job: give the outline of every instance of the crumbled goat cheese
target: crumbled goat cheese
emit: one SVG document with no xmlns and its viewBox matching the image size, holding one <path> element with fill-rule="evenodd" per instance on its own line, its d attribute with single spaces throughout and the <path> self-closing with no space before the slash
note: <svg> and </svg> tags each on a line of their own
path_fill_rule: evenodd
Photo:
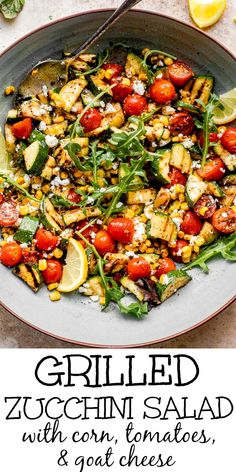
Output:
<svg viewBox="0 0 236 472">
<path fill-rule="evenodd" d="M 47 125 L 46 124 L 44 121 L 40 121 L 38 128 L 41 132 L 42 131 L 46 130 Z"/>
<path fill-rule="evenodd" d="M 167 141 L 163 139 L 162 138 L 159 142 L 159 147 L 162 147 L 166 145 L 167 143 Z"/>
<path fill-rule="evenodd" d="M 196 240 L 198 236 L 196 236 L 192 235 L 189 240 L 189 243 L 192 247 L 194 245 Z"/>
<path fill-rule="evenodd" d="M 14 239 L 13 236 L 8 236 L 6 239 L 7 242 L 11 242 L 15 240 Z"/>
<path fill-rule="evenodd" d="M 71 109 L 72 114 L 73 113 L 76 113 L 77 111 L 77 107 L 73 106 Z"/>
<path fill-rule="evenodd" d="M 41 107 L 39 110 L 34 110 L 34 115 L 37 116 L 41 116 L 46 114 L 46 110 Z"/>
<path fill-rule="evenodd" d="M 162 114 L 165 115 L 170 115 L 174 113 L 175 113 L 175 109 L 172 107 L 168 105 L 166 105 L 162 107 Z"/>
<path fill-rule="evenodd" d="M 42 92 L 45 97 L 47 97 L 48 93 L 48 87 L 45 85 L 43 85 L 42 88 Z"/>
<path fill-rule="evenodd" d="M 57 176 L 51 181 L 51 185 L 52 189 L 54 187 L 65 186 L 69 185 L 70 181 L 69 179 L 62 179 L 58 176 Z"/>
<path fill-rule="evenodd" d="M 201 162 L 196 160 L 197 161 L 192 161 L 192 166 L 191 164 L 192 169 L 202 168 L 201 167 Z"/>
<path fill-rule="evenodd" d="M 228 217 L 228 213 L 227 212 L 223 212 L 221 216 L 224 218 L 227 218 Z"/>
<path fill-rule="evenodd" d="M 93 242 L 96 237 L 96 233 L 95 232 L 91 232 L 90 234 L 92 241 Z"/>
<path fill-rule="evenodd" d="M 134 219 L 134 235 L 133 239 L 136 241 L 142 241 L 144 236 L 146 235 L 146 225 L 138 219 Z"/>
<path fill-rule="evenodd" d="M 112 166 L 112 167 L 115 171 L 118 167 L 118 164 L 116 163 L 115 162 Z"/>
<path fill-rule="evenodd" d="M 28 174 L 26 174 L 25 173 L 24 178 L 25 183 L 29 183 L 31 180 Z"/>
<path fill-rule="evenodd" d="M 98 219 L 97 218 L 96 222 L 98 225 L 102 225 L 103 224 L 102 220 Z"/>
<path fill-rule="evenodd" d="M 107 113 L 109 113 L 116 112 L 116 108 L 110 103 L 109 102 L 106 106 L 105 111 Z"/>
<path fill-rule="evenodd" d="M 142 96 L 145 92 L 145 88 L 144 83 L 139 80 L 135 80 L 137 81 L 134 81 L 133 86 L 133 91 L 138 94 Z"/>
<path fill-rule="evenodd" d="M 155 148 L 157 147 L 157 143 L 153 141 L 151 144 L 152 147 Z"/>
<path fill-rule="evenodd" d="M 166 285 L 169 283 L 169 278 L 167 274 L 164 274 L 162 280 L 163 284 Z"/>
<path fill-rule="evenodd" d="M 135 255 L 136 254 L 132 251 L 129 251 L 125 252 L 125 255 L 128 257 L 134 257 Z"/>
<path fill-rule="evenodd" d="M 55 147 L 55 145 L 56 147 L 58 143 L 58 139 L 54 136 L 46 135 L 45 138 L 46 144 L 51 148 Z"/>
<path fill-rule="evenodd" d="M 100 101 L 100 106 L 101 108 L 105 108 L 106 104 L 104 101 Z"/>
<path fill-rule="evenodd" d="M 84 286 L 80 286 L 82 287 L 79 287 L 78 291 L 80 291 L 78 292 L 82 294 L 87 292 L 87 290 Z"/>
<path fill-rule="evenodd" d="M 40 190 L 41 185 L 39 184 L 32 184 L 32 189 L 38 190 L 39 188 Z"/>
<path fill-rule="evenodd" d="M 191 148 L 194 144 L 194 142 L 189 138 L 187 138 L 183 141 L 182 142 L 183 146 L 187 149 Z"/>
<path fill-rule="evenodd" d="M 94 203 L 94 199 L 93 198 L 89 196 L 87 199 L 87 203 L 89 204 L 93 204 Z"/>
<path fill-rule="evenodd" d="M 118 202 L 116 206 L 116 208 L 120 208 L 124 205 L 123 204 L 122 202 Z"/>
<path fill-rule="evenodd" d="M 159 60 L 157 64 L 158 66 L 163 67 L 164 66 L 164 62 L 161 60 Z"/>
<path fill-rule="evenodd" d="M 179 230 L 182 222 L 183 221 L 182 218 L 175 217 L 173 218 L 172 219 L 172 220 L 175 224 L 178 230 Z"/>
<path fill-rule="evenodd" d="M 146 218 L 150 219 L 153 214 L 153 205 L 152 203 L 150 204 L 146 204 L 144 210 L 144 214 L 146 217 Z"/>
<path fill-rule="evenodd" d="M 21 243 L 20 246 L 23 250 L 24 249 L 28 247 L 28 244 L 26 243 Z"/>
</svg>

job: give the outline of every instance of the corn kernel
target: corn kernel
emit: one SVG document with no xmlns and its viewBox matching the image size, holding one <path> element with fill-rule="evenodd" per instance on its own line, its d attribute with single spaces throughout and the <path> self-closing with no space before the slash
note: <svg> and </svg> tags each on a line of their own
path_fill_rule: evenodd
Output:
<svg viewBox="0 0 236 472">
<path fill-rule="evenodd" d="M 129 86 L 131 82 L 129 81 L 131 80 L 125 77 L 122 79 L 122 84 L 125 85 Z"/>
<path fill-rule="evenodd" d="M 144 214 L 140 216 L 140 221 L 144 223 L 145 223 L 149 220 L 148 219 Z"/>
<path fill-rule="evenodd" d="M 42 188 L 43 193 L 45 194 L 49 193 L 50 189 L 50 186 L 47 184 L 45 184 Z"/>
<path fill-rule="evenodd" d="M 7 88 L 6 86 L 5 92 L 4 92 L 6 96 L 13 94 L 15 91 L 15 87 L 13 86 L 8 86 Z"/>
<path fill-rule="evenodd" d="M 49 156 L 48 160 L 47 161 L 47 166 L 52 167 L 52 168 L 56 166 L 56 162 L 54 158 L 55 157 Z"/>
<path fill-rule="evenodd" d="M 169 58 L 171 57 L 166 57 L 164 60 L 165 65 L 169 65 L 173 64 L 173 59 Z"/>
<path fill-rule="evenodd" d="M 177 184 L 176 183 L 175 188 L 176 193 L 183 193 L 184 191 L 184 186 L 181 184 Z"/>
<path fill-rule="evenodd" d="M 236 212 L 236 206 L 235 205 L 231 207 L 234 212 Z"/>
<path fill-rule="evenodd" d="M 189 257 L 182 257 L 183 264 L 184 263 L 189 263 L 191 258 Z"/>
<path fill-rule="evenodd" d="M 57 291 L 53 291 L 55 292 L 50 293 L 49 297 L 51 301 L 59 301 L 61 298 L 61 294 Z"/>
<path fill-rule="evenodd" d="M 202 206 L 199 210 L 200 215 L 204 216 L 205 214 L 208 210 L 208 208 L 203 206 L 203 208 Z"/>
<path fill-rule="evenodd" d="M 161 249 L 161 256 L 163 257 L 167 257 L 168 255 L 168 249 L 164 248 L 166 249 Z"/>
<path fill-rule="evenodd" d="M 106 300 L 105 302 L 105 297 L 100 297 L 100 303 L 101 305 L 105 305 L 105 304 Z"/>
<path fill-rule="evenodd" d="M 111 183 L 112 185 L 116 185 L 118 182 L 118 178 L 114 177 L 112 178 L 111 179 Z"/>
<path fill-rule="evenodd" d="M 21 206 L 19 212 L 21 216 L 25 216 L 28 215 L 29 211 L 29 209 L 27 205 L 23 205 L 25 206 Z"/>
<path fill-rule="evenodd" d="M 60 259 L 63 255 L 63 251 L 58 248 L 54 249 L 53 253 L 54 257 L 57 257 L 55 258 Z"/>
<path fill-rule="evenodd" d="M 53 119 L 53 123 L 57 124 L 63 122 L 64 120 L 64 116 L 60 115 L 62 116 L 55 116 Z"/>
<path fill-rule="evenodd" d="M 31 74 L 33 77 L 37 75 L 38 73 L 38 69 L 34 69 L 31 73 Z"/>
<path fill-rule="evenodd" d="M 162 274 L 159 279 L 159 282 L 163 285 L 167 284 L 166 283 L 166 274 Z"/>
<path fill-rule="evenodd" d="M 60 176 L 62 180 L 63 179 L 67 179 L 68 177 L 68 173 L 66 172 L 61 172 Z"/>
<path fill-rule="evenodd" d="M 154 253 L 154 248 L 147 248 L 146 251 L 147 255 L 148 254 Z"/>
<path fill-rule="evenodd" d="M 183 231 L 179 231 L 178 233 L 178 237 L 182 239 L 184 236 L 184 232 Z"/>
<path fill-rule="evenodd" d="M 188 202 L 183 202 L 185 203 L 181 203 L 181 210 L 184 210 L 185 211 L 189 209 L 189 207 L 187 203 Z"/>
<path fill-rule="evenodd" d="M 177 136 L 173 136 L 175 137 L 172 137 L 172 142 L 180 142 L 181 141 L 181 137 Z"/>
<path fill-rule="evenodd" d="M 199 246 L 195 245 L 192 247 L 194 248 L 194 252 L 198 253 L 200 249 L 199 250 Z"/>
<path fill-rule="evenodd" d="M 186 246 L 182 248 L 182 255 L 183 259 L 185 257 L 191 257 L 192 251 L 192 247 L 190 246 Z"/>
<path fill-rule="evenodd" d="M 183 97 L 187 97 L 191 94 L 187 91 L 182 90 L 181 92 L 181 96 Z"/>
<path fill-rule="evenodd" d="M 35 193 L 35 197 L 39 200 L 41 200 L 43 195 L 43 194 L 41 190 L 37 190 L 36 195 Z"/>
<path fill-rule="evenodd" d="M 17 178 L 17 182 L 20 186 L 21 185 L 25 183 L 24 177 L 19 177 Z"/>
<path fill-rule="evenodd" d="M 180 205 L 181 205 L 179 201 L 176 201 L 170 206 L 169 211 L 172 212 L 175 210 L 179 210 L 180 209 Z"/>
<path fill-rule="evenodd" d="M 40 271 L 43 271 L 47 269 L 47 261 L 44 259 L 40 259 L 38 262 L 38 267 Z"/>
<path fill-rule="evenodd" d="M 191 237 L 191 235 L 187 234 L 185 234 L 184 237 L 185 240 L 190 241 Z"/>
<path fill-rule="evenodd" d="M 185 195 L 183 193 L 179 193 L 178 198 L 180 202 L 184 202 L 185 200 Z"/>
<path fill-rule="evenodd" d="M 165 129 L 162 136 L 162 139 L 166 140 L 169 139 L 170 135 L 170 130 L 166 129 Z"/>
<path fill-rule="evenodd" d="M 125 213 L 125 217 L 128 218 L 132 219 L 133 217 L 134 219 L 135 214 L 133 210 L 129 209 L 127 209 Z"/>
<path fill-rule="evenodd" d="M 195 240 L 195 244 L 200 247 L 200 246 L 204 245 L 205 241 L 203 237 L 201 236 L 197 236 Z"/>
<path fill-rule="evenodd" d="M 1 185 L 4 181 L 4 180 L 1 176 L 0 178 L 0 183 Z"/>
<path fill-rule="evenodd" d="M 167 116 L 162 115 L 162 117 L 161 115 L 159 119 L 160 123 L 161 123 L 165 126 L 168 126 L 169 122 L 169 120 Z"/>
<path fill-rule="evenodd" d="M 114 71 L 111 69 L 107 69 L 105 72 L 105 78 L 109 80 L 110 80 L 113 75 Z"/>
<path fill-rule="evenodd" d="M 147 81 L 147 76 L 144 72 L 140 72 L 139 75 L 139 80 L 146 81 Z"/>
<path fill-rule="evenodd" d="M 218 133 L 223 134 L 227 129 L 227 127 L 225 126 L 221 126 L 219 127 L 218 128 Z"/>
<path fill-rule="evenodd" d="M 150 50 L 150 49 L 146 47 L 146 49 L 145 47 L 142 51 L 142 55 L 145 56 Z"/>
<path fill-rule="evenodd" d="M 146 245 L 147 247 L 151 247 L 152 244 L 150 240 L 146 240 Z"/>
<path fill-rule="evenodd" d="M 53 284 L 49 284 L 47 287 L 49 291 L 55 290 L 58 286 L 60 284 L 56 283 L 51 283 Z"/>
<path fill-rule="evenodd" d="M 97 76 L 98 74 L 99 79 L 104 79 L 105 75 L 105 70 L 101 68 L 98 73 Z"/>
<path fill-rule="evenodd" d="M 191 137 L 192 142 L 195 143 L 197 142 L 197 138 L 196 134 L 193 134 Z"/>
</svg>

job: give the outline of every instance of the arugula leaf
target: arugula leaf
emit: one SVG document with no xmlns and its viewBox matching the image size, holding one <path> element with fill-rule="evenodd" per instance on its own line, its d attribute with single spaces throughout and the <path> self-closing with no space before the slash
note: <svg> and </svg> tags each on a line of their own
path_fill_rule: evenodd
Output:
<svg viewBox="0 0 236 472">
<path fill-rule="evenodd" d="M 123 303 L 119 302 L 118 301 L 118 306 L 120 310 L 121 313 L 124 314 L 132 315 L 139 319 L 142 319 L 144 315 L 148 314 L 148 305 L 147 303 L 135 302 L 128 305 L 124 305 Z"/>
<path fill-rule="evenodd" d="M 23 7 L 25 3 L 25 0 L 0 0 L 0 11 L 6 19 L 13 19 L 19 14 Z"/>
<path fill-rule="evenodd" d="M 188 110 L 192 112 L 192 113 L 196 113 L 199 114 L 200 112 L 199 108 L 196 107 L 191 104 L 187 103 L 183 101 L 180 100 L 176 102 L 176 107 L 180 107 Z"/>
<path fill-rule="evenodd" d="M 184 267 L 184 270 L 188 270 L 193 268 L 198 267 L 204 271 L 202 272 L 208 273 L 209 271 L 208 264 L 207 266 L 206 262 L 217 255 L 221 255 L 224 259 L 232 262 L 236 262 L 236 252 L 232 250 L 236 248 L 236 233 L 229 236 L 220 237 L 215 243 L 208 246 L 191 262 Z"/>
<path fill-rule="evenodd" d="M 203 135 L 204 145 L 202 151 L 202 159 L 201 163 L 202 167 L 204 167 L 209 148 L 210 141 L 209 138 L 210 132 L 214 129 L 215 126 L 212 118 L 213 118 L 214 111 L 215 107 L 219 107 L 222 108 L 222 104 L 218 96 L 214 94 L 211 94 L 209 101 L 206 106 L 201 100 L 197 99 L 196 102 L 198 103 L 202 106 L 203 110 L 203 124 L 202 122 Z M 200 121 L 195 120 L 195 125 L 198 127 L 202 125 L 198 122 Z"/>
<path fill-rule="evenodd" d="M 85 171 L 87 170 L 85 166 L 82 165 L 80 160 L 76 154 L 81 150 L 81 146 L 77 143 L 74 143 L 70 141 L 64 148 L 68 153 L 75 165 L 77 169 L 81 171 Z"/>
<path fill-rule="evenodd" d="M 142 66 L 147 74 L 148 78 L 148 83 L 150 84 L 155 76 L 155 75 L 151 67 L 147 62 L 148 58 L 153 55 L 156 54 L 164 55 L 164 56 L 172 58 L 174 60 L 178 59 L 174 56 L 168 53 L 159 50 L 153 49 L 155 50 L 148 50 L 145 55 L 142 61 Z"/>
<path fill-rule="evenodd" d="M 84 75 L 82 76 L 89 75 L 95 72 L 106 62 L 109 57 L 110 52 L 109 51 L 108 49 L 102 53 L 98 53 L 98 59 L 97 64 L 95 67 L 88 69 L 90 70 L 84 71 L 78 72 L 78 71 L 74 74 L 77 76 Z"/>
<path fill-rule="evenodd" d="M 66 207 L 66 208 L 78 206 L 79 208 L 80 204 L 76 204 L 75 202 L 70 202 L 70 201 L 63 198 L 62 196 L 54 194 L 51 198 L 51 201 L 55 207 Z"/>
</svg>

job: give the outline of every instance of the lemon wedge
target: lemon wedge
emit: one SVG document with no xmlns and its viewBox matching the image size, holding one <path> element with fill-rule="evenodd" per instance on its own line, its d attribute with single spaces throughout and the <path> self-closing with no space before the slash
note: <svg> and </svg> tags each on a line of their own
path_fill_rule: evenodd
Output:
<svg viewBox="0 0 236 472">
<path fill-rule="evenodd" d="M 216 107 L 214 111 L 214 114 L 213 119 L 215 124 L 220 125 L 228 123 L 236 119 L 236 86 L 235 88 L 219 96 L 224 108 L 222 111 L 221 109 Z"/>
<path fill-rule="evenodd" d="M 69 239 L 67 254 L 64 268 L 61 281 L 57 289 L 61 292 L 71 292 L 77 289 L 84 283 L 87 278 L 88 272 L 88 262 L 85 250 L 79 241 L 78 241 L 73 238 Z"/>
<path fill-rule="evenodd" d="M 0 129 L 0 172 L 7 174 L 14 170 L 10 168 L 9 160 L 7 151 L 5 139 Z"/>
<path fill-rule="evenodd" d="M 210 26 L 214 24 L 219 20 L 223 13 L 226 7 L 226 0 L 189 0 L 189 8 L 190 14 L 192 18 L 199 28 L 205 28 Z"/>
</svg>

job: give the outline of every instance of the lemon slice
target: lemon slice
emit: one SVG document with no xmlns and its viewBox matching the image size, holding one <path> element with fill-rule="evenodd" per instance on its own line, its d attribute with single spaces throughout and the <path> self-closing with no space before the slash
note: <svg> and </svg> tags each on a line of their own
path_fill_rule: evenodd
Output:
<svg viewBox="0 0 236 472">
<path fill-rule="evenodd" d="M 224 108 L 222 111 L 221 109 L 216 107 L 214 111 L 214 115 L 213 117 L 214 123 L 219 125 L 228 123 L 236 119 L 236 86 L 235 88 L 219 96 Z"/>
<path fill-rule="evenodd" d="M 189 8 L 190 14 L 192 18 L 199 28 L 205 28 L 214 24 L 219 20 L 223 13 L 226 7 L 226 0 L 189 0 Z"/>
<path fill-rule="evenodd" d="M 86 253 L 81 243 L 73 238 L 69 239 L 67 254 L 64 268 L 61 281 L 57 289 L 61 292 L 71 292 L 75 290 L 84 283 L 87 277 L 88 271 L 88 263 Z"/>
<path fill-rule="evenodd" d="M 0 129 L 0 172 L 5 173 L 5 174 L 10 173 L 13 169 L 10 168 L 8 155 L 6 147 L 5 139 Z"/>
</svg>

